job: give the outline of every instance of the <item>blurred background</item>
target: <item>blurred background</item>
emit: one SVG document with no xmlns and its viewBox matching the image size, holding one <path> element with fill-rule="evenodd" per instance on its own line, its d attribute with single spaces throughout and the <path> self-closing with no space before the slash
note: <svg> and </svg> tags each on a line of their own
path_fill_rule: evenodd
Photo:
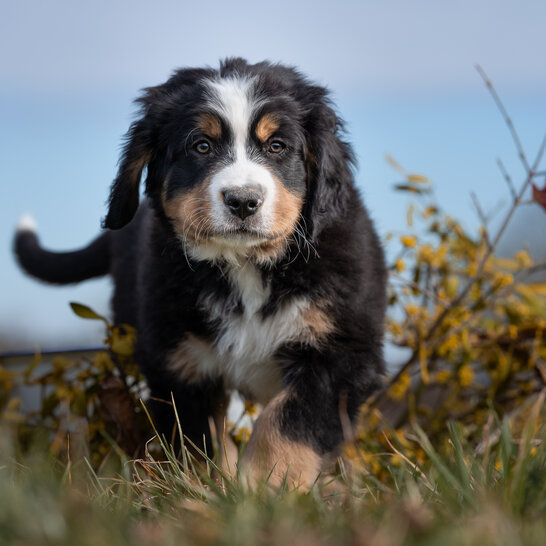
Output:
<svg viewBox="0 0 546 546">
<path fill-rule="evenodd" d="M 205 2 L 122 0 L 79 3 L 66 0 L 2 0 L 0 27 L 1 84 L 0 89 L 0 350 L 100 344 L 103 337 L 102 324 L 75 318 L 67 302 L 79 301 L 108 316 L 111 284 L 105 279 L 61 288 L 44 285 L 24 276 L 15 264 L 10 247 L 15 224 L 24 212 L 31 213 L 37 222 L 42 243 L 52 250 L 72 249 L 87 244 L 99 231 L 110 183 L 115 174 L 121 142 L 135 111 L 132 102 L 142 87 L 162 83 L 176 67 L 211 65 L 228 56 L 242 56 L 253 62 L 267 59 L 297 66 L 313 80 L 329 88 L 344 120 L 359 162 L 356 180 L 382 237 L 405 230 L 407 197 L 392 190 L 401 177 L 384 159 L 387 153 L 408 170 L 431 178 L 440 205 L 471 228 L 480 224 L 469 192 L 474 191 L 494 226 L 511 197 L 496 162 L 499 156 L 518 187 L 525 175 L 505 124 L 474 66 L 483 66 L 504 101 L 531 160 L 536 152 L 546 128 L 546 83 L 544 29 L 546 22 L 546 3 L 542 0 L 461 0 L 449 3 L 420 0 L 338 1 L 223 2 L 216 0 Z M 525 243 L 538 256 L 545 254 L 546 216 L 537 206 L 522 210 L 501 245 L 504 253 Z"/>
</svg>

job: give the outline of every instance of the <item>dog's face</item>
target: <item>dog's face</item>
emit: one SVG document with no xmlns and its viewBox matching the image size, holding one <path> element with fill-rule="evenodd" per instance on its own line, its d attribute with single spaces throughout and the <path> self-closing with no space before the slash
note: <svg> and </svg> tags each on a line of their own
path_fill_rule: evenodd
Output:
<svg viewBox="0 0 546 546">
<path fill-rule="evenodd" d="M 240 59 L 224 63 L 219 70 L 180 70 L 165 84 L 148 90 L 142 99 L 143 117 L 131 126 L 118 176 L 113 185 L 105 227 L 119 228 L 130 220 L 138 203 L 138 184 L 143 167 L 147 167 L 146 193 L 170 223 L 185 249 L 193 258 L 211 260 L 251 257 L 260 262 L 279 259 L 296 236 L 312 238 L 325 219 L 337 213 L 344 196 L 340 182 L 349 170 L 350 151 L 335 135 L 339 122 L 327 102 L 325 89 L 309 84 L 292 69 L 267 64 L 249 65 Z"/>
<path fill-rule="evenodd" d="M 299 122 L 290 113 L 290 102 L 261 92 L 254 77 L 233 77 L 203 80 L 198 108 L 185 125 L 182 137 L 162 189 L 162 202 L 165 213 L 172 222 L 177 234 L 195 258 L 211 258 L 249 253 L 264 259 L 274 256 L 284 248 L 295 230 L 302 210 L 306 186 L 304 150 L 304 140 Z"/>
</svg>

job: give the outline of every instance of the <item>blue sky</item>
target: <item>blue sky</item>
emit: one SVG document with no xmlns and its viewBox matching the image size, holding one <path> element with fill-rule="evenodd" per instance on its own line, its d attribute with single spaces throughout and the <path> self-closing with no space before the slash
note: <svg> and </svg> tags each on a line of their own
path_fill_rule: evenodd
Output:
<svg viewBox="0 0 546 546">
<path fill-rule="evenodd" d="M 504 100 L 530 155 L 534 154 L 546 129 L 546 78 L 544 32 L 546 5 L 544 1 L 481 0 L 452 2 L 395 0 L 322 2 L 276 0 L 271 3 L 243 2 L 99 1 L 83 3 L 60 0 L 3 0 L 0 27 L 1 74 L 0 99 L 0 142 L 2 173 L 0 192 L 0 332 L 8 332 L 0 342 L 9 347 L 16 336 L 28 346 L 101 342 L 101 327 L 71 316 L 67 301 L 82 301 L 107 314 L 110 288 L 108 280 L 93 281 L 76 287 L 51 288 L 24 277 L 14 264 L 10 251 L 13 227 L 23 212 L 31 212 L 37 221 L 43 244 L 52 249 L 68 249 L 86 244 L 98 231 L 110 182 L 115 174 L 121 139 L 133 116 L 132 101 L 142 87 L 163 82 L 176 66 L 216 65 L 220 58 L 239 54 L 254 62 L 265 58 L 296 65 L 312 79 L 329 87 L 346 123 L 360 163 L 356 179 L 381 234 L 404 227 L 406 198 L 391 191 L 399 176 L 384 162 L 388 152 L 410 171 L 426 174 L 433 180 L 440 203 L 470 226 L 477 224 L 468 192 L 474 190 L 487 210 L 509 200 L 507 191 L 495 163 L 500 156 L 517 182 L 523 174 L 506 128 L 475 69 L 476 62 L 484 67 Z M 541 211 L 529 209 L 519 220 L 524 234 L 543 231 L 546 225 Z"/>
</svg>

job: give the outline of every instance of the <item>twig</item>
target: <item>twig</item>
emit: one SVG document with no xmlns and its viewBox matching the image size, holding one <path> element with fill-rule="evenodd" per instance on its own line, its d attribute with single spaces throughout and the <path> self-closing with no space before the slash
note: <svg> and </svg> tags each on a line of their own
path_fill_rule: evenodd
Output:
<svg viewBox="0 0 546 546">
<path fill-rule="evenodd" d="M 487 228 L 488 220 L 484 212 L 474 191 L 471 191 L 470 194 L 477 212 L 479 218 L 482 223 L 484 230 L 484 235 L 486 244 L 489 249 L 491 245 L 490 243 L 489 236 Z"/>
<path fill-rule="evenodd" d="M 430 491 L 434 491 L 435 489 L 433 485 L 425 474 L 417 464 L 413 462 L 403 453 L 394 446 L 389 439 L 386 433 L 384 431 L 383 436 L 388 445 L 396 455 L 403 459 L 412 469 L 418 473 L 420 477 L 424 480 L 426 486 Z"/>
<path fill-rule="evenodd" d="M 510 176 L 504 166 L 501 159 L 497 157 L 497 165 L 498 165 L 509 188 L 513 200 L 515 200 L 517 196 L 517 191 L 516 193 L 515 187 Z"/>
<path fill-rule="evenodd" d="M 502 115 L 504 118 L 516 146 L 517 151 L 527 173 L 529 172 L 530 168 L 523 149 L 519 136 L 516 131 L 512 121 L 505 108 L 492 83 L 480 65 L 476 65 L 476 69 L 484 81 Z"/>
<path fill-rule="evenodd" d="M 431 300 L 443 307 L 447 307 L 448 303 L 441 300 L 436 294 L 414 282 L 393 271 L 390 271 L 390 276 L 401 282 L 406 286 L 408 286 L 422 294 L 426 296 Z"/>
<path fill-rule="evenodd" d="M 524 278 L 526 278 L 534 273 L 546 270 L 546 260 L 541 262 L 540 262 L 532 266 L 530 266 L 524 269 L 519 272 L 518 273 L 516 277 L 517 279 L 520 275 Z"/>
</svg>

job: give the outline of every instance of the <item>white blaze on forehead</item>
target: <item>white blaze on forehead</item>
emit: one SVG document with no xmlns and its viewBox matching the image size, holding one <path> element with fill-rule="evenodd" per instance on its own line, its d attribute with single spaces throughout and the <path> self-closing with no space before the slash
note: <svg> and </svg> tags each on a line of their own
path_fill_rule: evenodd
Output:
<svg viewBox="0 0 546 546">
<path fill-rule="evenodd" d="M 249 156 L 248 149 L 251 122 L 256 111 L 263 102 L 255 94 L 255 78 L 238 76 L 205 81 L 208 88 L 208 104 L 229 125 L 233 138 L 231 154 L 233 161 L 216 172 L 212 178 L 209 188 L 210 195 L 213 206 L 213 222 L 220 231 L 224 228 L 225 220 L 229 221 L 230 214 L 223 202 L 222 191 L 230 188 L 246 186 L 260 187 L 264 193 L 264 201 L 258 213 L 261 219 L 261 228 L 266 231 L 273 227 L 273 219 L 276 189 L 272 173 L 258 160 Z"/>
</svg>

